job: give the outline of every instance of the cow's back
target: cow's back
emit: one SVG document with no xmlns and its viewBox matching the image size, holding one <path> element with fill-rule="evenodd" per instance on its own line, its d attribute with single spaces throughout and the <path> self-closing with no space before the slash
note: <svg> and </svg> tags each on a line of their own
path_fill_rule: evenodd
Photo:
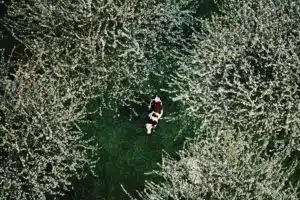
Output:
<svg viewBox="0 0 300 200">
<path fill-rule="evenodd" d="M 153 111 L 160 114 L 162 110 L 162 102 L 157 102 L 153 101 L 151 105 L 150 111 L 152 112 Z"/>
</svg>

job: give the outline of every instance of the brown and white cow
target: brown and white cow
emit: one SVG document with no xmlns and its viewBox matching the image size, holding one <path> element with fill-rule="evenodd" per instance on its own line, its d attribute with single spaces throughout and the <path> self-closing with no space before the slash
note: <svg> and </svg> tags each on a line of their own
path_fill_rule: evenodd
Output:
<svg viewBox="0 0 300 200">
<path fill-rule="evenodd" d="M 163 113 L 163 109 L 162 102 L 160 98 L 156 96 L 155 98 L 150 101 L 147 119 L 145 125 L 147 132 L 148 136 L 149 135 L 151 134 L 153 129 L 157 127 L 158 121 L 161 117 Z"/>
</svg>

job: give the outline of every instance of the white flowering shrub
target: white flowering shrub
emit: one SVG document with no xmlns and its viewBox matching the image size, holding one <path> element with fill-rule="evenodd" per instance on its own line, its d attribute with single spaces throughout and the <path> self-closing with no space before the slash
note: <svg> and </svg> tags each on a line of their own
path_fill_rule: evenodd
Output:
<svg viewBox="0 0 300 200">
<path fill-rule="evenodd" d="M 123 4 L 121 2 L 101 1 L 96 2 L 88 1 L 27 1 L 29 2 L 14 3 L 11 5 L 9 14 L 5 21 L 5 25 L 18 40 L 25 45 L 28 50 L 34 54 L 39 54 L 40 58 L 47 68 L 52 68 L 63 76 L 67 73 L 71 73 L 77 76 L 77 73 L 82 73 L 94 80 L 93 84 L 95 88 L 94 94 L 107 98 L 103 100 L 103 107 L 115 107 L 116 100 L 119 96 L 124 97 L 119 103 L 124 104 L 127 100 L 132 99 L 132 93 L 128 92 L 128 88 L 138 83 L 142 84 L 147 77 L 147 69 L 143 70 L 139 63 L 134 63 L 129 61 L 140 55 L 138 45 L 130 35 L 130 31 L 123 26 L 123 21 L 130 23 L 133 11 L 132 2 L 128 2 Z M 126 59 L 126 68 L 122 67 Z M 125 56 L 129 53 L 130 57 Z M 137 78 L 131 78 L 135 75 Z"/>
<path fill-rule="evenodd" d="M 12 62 L 6 61 L 0 64 L 1 70 L 6 69 L 12 65 L 18 65 L 14 81 L 7 79 L 3 79 L 4 94 L 0 104 L 1 119 L 0 124 L 0 193 L 0 199 L 18 199 L 22 200 L 29 199 L 46 199 L 46 197 L 63 195 L 65 191 L 71 189 L 71 182 L 73 177 L 81 178 L 88 172 L 87 169 L 92 169 L 98 159 L 93 157 L 98 149 L 97 144 L 93 144 L 93 139 L 82 132 L 79 126 L 80 120 L 85 118 L 86 114 L 85 106 L 89 100 L 82 91 L 87 89 L 88 82 L 81 81 L 80 76 L 71 80 L 65 77 L 58 77 L 50 70 L 45 70 L 41 76 L 32 69 L 42 64 L 35 61 L 25 63 L 21 61 Z"/>
<path fill-rule="evenodd" d="M 13 2 L 9 9 L 8 15 L 4 21 L 4 25 L 12 34 L 19 41 L 33 54 L 38 53 L 42 60 L 46 58 L 47 67 L 57 68 L 56 64 L 62 67 L 55 70 L 65 70 L 84 73 L 94 77 L 95 94 L 101 96 L 99 108 L 103 109 L 114 110 L 120 105 L 128 105 L 128 103 L 135 103 L 140 104 L 145 103 L 143 97 L 158 92 L 161 81 L 149 75 L 155 72 L 163 73 L 167 71 L 162 66 L 162 62 L 156 59 L 165 55 L 168 44 L 180 46 L 184 45 L 183 39 L 183 23 L 188 27 L 189 12 L 180 10 L 187 2 L 179 6 L 173 1 L 139 1 L 135 0 L 125 1 L 84 1 L 80 0 L 72 1 L 40 1 Z"/>
<path fill-rule="evenodd" d="M 242 130 L 251 129 L 259 130 L 256 134 L 272 134 L 276 139 L 287 140 L 293 144 L 294 149 L 299 149 L 299 109 L 300 79 L 299 61 L 300 29 L 298 16 L 300 3 L 292 0 L 282 1 L 273 0 L 251 1 L 241 1 L 229 0 L 220 5 L 219 14 L 203 20 L 200 24 L 201 29 L 198 34 L 193 34 L 194 48 L 187 49 L 191 55 L 183 57 L 177 61 L 178 70 L 175 75 L 170 77 L 169 90 L 175 101 L 181 101 L 186 107 L 185 113 L 200 123 L 200 126 L 210 127 L 227 122 Z"/>
<path fill-rule="evenodd" d="M 286 161 L 290 156 L 287 151 L 276 151 L 273 156 L 268 155 L 269 150 L 265 144 L 270 141 L 270 137 L 266 136 L 258 142 L 251 138 L 252 133 L 246 132 L 237 133 L 232 129 L 228 128 L 223 130 L 219 130 L 216 137 L 204 139 L 193 139 L 186 142 L 183 150 L 179 152 L 180 160 L 173 159 L 165 153 L 161 165 L 162 170 L 154 172 L 165 180 L 164 182 L 158 183 L 147 180 L 144 191 L 139 193 L 141 198 L 145 200 L 155 200 L 172 199 L 176 200 L 183 199 L 231 199 L 235 200 L 240 199 L 254 200 L 273 199 L 299 199 L 299 185 L 293 185 L 289 180 L 294 171 L 297 164 L 296 162 L 286 163 Z"/>
</svg>

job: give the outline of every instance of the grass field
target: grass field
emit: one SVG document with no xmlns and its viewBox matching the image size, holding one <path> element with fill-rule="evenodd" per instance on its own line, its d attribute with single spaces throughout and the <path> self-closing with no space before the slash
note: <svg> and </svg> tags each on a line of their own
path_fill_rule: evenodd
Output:
<svg viewBox="0 0 300 200">
<path fill-rule="evenodd" d="M 192 135 L 178 135 L 178 130 L 183 127 L 177 121 L 167 122 L 162 118 L 153 135 L 150 136 L 146 135 L 146 131 L 143 123 L 147 106 L 138 108 L 140 115 L 131 119 L 129 111 L 123 110 L 120 117 L 115 119 L 107 114 L 106 116 L 94 116 L 93 123 L 84 125 L 87 132 L 97 137 L 97 143 L 101 146 L 100 159 L 95 172 L 100 177 L 94 177 L 91 175 L 84 179 L 74 183 L 75 189 L 62 199 L 76 199 L 87 200 L 104 199 L 109 200 L 118 199 L 129 199 L 122 190 L 121 184 L 134 196 L 137 189 L 143 189 L 144 180 L 149 177 L 143 173 L 157 169 L 157 163 L 161 161 L 162 149 L 174 156 L 176 151 L 181 148 L 185 137 L 192 137 Z M 169 112 L 173 112 L 176 108 L 175 103 L 167 102 L 164 106 L 164 115 L 167 116 Z"/>
</svg>

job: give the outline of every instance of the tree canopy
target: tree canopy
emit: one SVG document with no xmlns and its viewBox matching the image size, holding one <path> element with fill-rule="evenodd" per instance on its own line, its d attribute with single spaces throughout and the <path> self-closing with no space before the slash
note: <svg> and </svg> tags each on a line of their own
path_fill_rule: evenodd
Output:
<svg viewBox="0 0 300 200">
<path fill-rule="evenodd" d="M 0 22 L 5 31 L 0 32 L 0 42 L 5 35 L 20 46 L 16 48 L 0 47 L 0 134 L 0 199 L 14 199 L 27 200 L 57 198 L 71 189 L 74 177 L 79 179 L 94 168 L 99 158 L 99 146 L 92 136 L 83 130 L 82 124 L 90 123 L 88 117 L 91 112 L 103 116 L 107 111 L 118 117 L 121 107 L 130 105 L 135 115 L 139 115 L 134 108 L 145 104 L 145 98 L 158 93 L 181 105 L 180 109 L 165 118 L 169 120 L 181 120 L 183 124 L 193 124 L 188 129 L 197 136 L 192 139 L 187 139 L 182 150 L 178 152 L 178 157 L 174 158 L 167 153 L 163 153 L 160 169 L 153 172 L 163 180 L 157 183 L 150 178 L 145 183 L 145 190 L 139 192 L 140 199 L 299 199 L 299 182 L 297 176 L 299 172 L 299 109 L 300 75 L 299 64 L 300 26 L 299 19 L 300 3 L 295 0 L 237 0 L 215 1 L 217 12 L 204 17 L 199 14 L 206 1 L 185 0 L 143 1 L 138 0 L 86 1 L 80 0 L 36 1 L 31 0 L 22 2 L 11 1 L 7 14 Z M 98 108 L 90 112 L 87 107 L 92 102 Z"/>
</svg>

